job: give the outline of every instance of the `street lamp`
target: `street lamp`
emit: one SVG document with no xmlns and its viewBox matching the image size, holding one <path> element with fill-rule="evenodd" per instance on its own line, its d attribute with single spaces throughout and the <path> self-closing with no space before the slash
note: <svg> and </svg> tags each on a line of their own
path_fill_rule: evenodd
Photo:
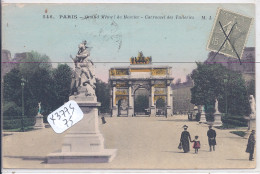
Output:
<svg viewBox="0 0 260 174">
<path fill-rule="evenodd" d="M 225 104 L 226 102 L 225 111 L 226 116 L 227 114 L 227 81 L 228 83 L 227 75 L 224 76 L 225 90 Z"/>
<path fill-rule="evenodd" d="M 24 90 L 25 80 L 22 76 L 21 82 L 22 92 L 22 114 L 21 125 L 22 123 L 21 131 L 24 132 Z"/>
</svg>

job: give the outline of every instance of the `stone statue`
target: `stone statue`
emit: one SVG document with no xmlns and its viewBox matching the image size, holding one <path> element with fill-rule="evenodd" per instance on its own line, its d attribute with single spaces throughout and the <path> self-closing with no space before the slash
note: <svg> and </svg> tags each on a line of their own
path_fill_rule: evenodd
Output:
<svg viewBox="0 0 260 174">
<path fill-rule="evenodd" d="M 71 89 L 75 86 L 78 93 L 80 87 L 85 89 L 85 95 L 88 96 L 95 96 L 95 90 L 96 86 L 95 85 L 96 81 L 95 74 L 94 66 L 93 62 L 89 59 L 90 54 L 88 50 L 87 49 L 88 47 L 86 46 L 87 42 L 85 41 L 84 41 L 80 44 L 79 45 L 79 49 L 77 54 L 75 58 L 71 57 L 74 62 L 75 66 L 75 71 L 74 69 L 73 76 L 71 85 Z"/>
<path fill-rule="evenodd" d="M 256 105 L 255 100 L 253 95 L 250 95 L 249 97 L 249 101 L 251 110 L 250 119 L 255 119 L 256 117 Z"/>
<path fill-rule="evenodd" d="M 215 105 L 215 113 L 219 113 L 218 106 L 218 100 L 216 98 Z"/>
<path fill-rule="evenodd" d="M 39 102 L 38 105 L 38 115 L 41 115 L 41 102 Z"/>
</svg>

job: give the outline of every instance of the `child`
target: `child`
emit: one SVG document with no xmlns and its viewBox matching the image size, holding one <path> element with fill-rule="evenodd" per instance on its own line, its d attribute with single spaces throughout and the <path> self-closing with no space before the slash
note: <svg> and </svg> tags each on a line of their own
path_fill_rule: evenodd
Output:
<svg viewBox="0 0 260 174">
<path fill-rule="evenodd" d="M 198 136 L 195 136 L 195 140 L 191 141 L 194 142 L 193 147 L 195 149 L 195 153 L 198 153 L 198 149 L 200 148 L 200 141 L 198 140 Z"/>
</svg>

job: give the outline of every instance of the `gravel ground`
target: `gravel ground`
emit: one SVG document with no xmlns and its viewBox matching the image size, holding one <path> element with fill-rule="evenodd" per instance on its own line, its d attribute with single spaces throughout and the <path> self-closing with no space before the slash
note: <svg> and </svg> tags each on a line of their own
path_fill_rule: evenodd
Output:
<svg viewBox="0 0 260 174">
<path fill-rule="evenodd" d="M 25 132 L 15 132 L 8 136 L 3 136 L 2 156 L 3 154 L 3 168 L 38 169 L 129 169 L 221 169 L 240 169 L 255 168 L 256 162 L 248 160 L 249 154 L 245 152 L 247 140 L 236 135 L 229 133 L 229 130 L 222 130 L 216 129 L 217 135 L 217 142 L 216 151 L 210 153 L 206 133 L 208 129 L 207 125 L 196 122 L 191 122 L 187 120 L 187 116 L 174 116 L 169 118 L 159 117 L 106 117 L 107 124 L 102 125 L 100 120 L 100 129 L 105 139 L 105 148 L 110 149 L 118 149 L 117 155 L 112 162 L 108 163 L 82 164 L 84 163 L 74 164 L 47 164 L 45 159 L 47 154 L 59 150 L 61 146 L 63 137 L 65 133 L 61 134 L 57 134 L 50 128 Z M 197 134 L 201 142 L 201 147 L 198 154 L 195 154 L 191 143 L 191 151 L 185 154 L 177 148 L 184 123 L 189 126 L 188 130 L 193 138 Z"/>
</svg>

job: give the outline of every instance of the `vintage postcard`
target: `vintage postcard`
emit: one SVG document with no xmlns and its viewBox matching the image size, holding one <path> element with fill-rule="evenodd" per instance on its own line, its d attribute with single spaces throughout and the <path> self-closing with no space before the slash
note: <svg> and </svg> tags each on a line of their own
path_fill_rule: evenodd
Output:
<svg viewBox="0 0 260 174">
<path fill-rule="evenodd" d="M 227 3 L 195 4 L 153 3 L 104 4 L 100 3 L 60 4 L 37 4 L 3 3 L 2 8 L 1 95 L 2 143 L 2 157 L 3 171 L 7 173 L 16 169 L 109 170 L 195 170 L 231 169 L 256 171 L 256 165 L 259 159 L 256 158 L 256 67 L 256 55 L 255 4 L 251 3 Z"/>
</svg>

